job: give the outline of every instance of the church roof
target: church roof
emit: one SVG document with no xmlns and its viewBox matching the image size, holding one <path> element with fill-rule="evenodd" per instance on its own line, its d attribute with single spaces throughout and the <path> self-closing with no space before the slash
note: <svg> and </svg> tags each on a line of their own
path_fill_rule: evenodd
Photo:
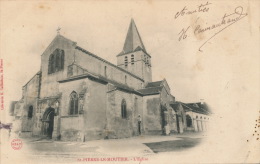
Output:
<svg viewBox="0 0 260 164">
<path fill-rule="evenodd" d="M 126 70 L 115 65 L 100 57 L 82 48 L 78 46 L 76 46 L 76 50 L 77 49 L 85 53 L 86 54 L 87 54 L 95 58 L 108 64 L 111 66 L 112 66 L 117 69 L 126 73 L 132 76 L 133 77 L 134 77 L 142 81 L 144 81 L 143 79 L 132 73 Z"/>
<path fill-rule="evenodd" d="M 95 74 L 89 72 L 85 69 L 78 65 L 74 63 L 76 65 L 80 67 L 85 70 L 84 74 L 76 75 L 77 76 L 72 76 L 62 80 L 58 81 L 59 83 L 63 83 L 67 82 L 81 79 L 88 78 L 92 80 L 97 81 L 101 83 L 106 84 L 108 83 L 113 84 L 116 88 L 116 89 L 128 92 L 134 93 L 139 95 L 143 95 L 141 93 L 130 87 L 125 84 L 120 83 L 113 80 L 107 78 L 103 76 Z"/>
<path fill-rule="evenodd" d="M 206 103 L 201 104 L 203 103 L 199 102 L 196 102 L 198 103 L 186 103 L 185 105 L 192 109 L 192 111 L 200 113 L 210 114 L 211 112 L 206 104 Z"/>
<path fill-rule="evenodd" d="M 155 82 L 149 82 L 146 86 L 145 88 L 156 87 L 162 86 L 161 85 L 163 81 L 157 81 Z"/>
<path fill-rule="evenodd" d="M 173 107 L 178 107 L 175 105 L 180 104 L 183 106 L 183 107 L 185 111 L 191 111 L 197 113 L 206 114 L 208 114 L 206 115 L 211 114 L 211 112 L 207 105 L 204 103 L 202 104 L 201 102 L 193 103 L 186 103 L 180 102 L 176 102 L 171 104 L 169 104 Z"/>
<path fill-rule="evenodd" d="M 152 95 L 159 94 L 161 91 L 163 87 L 161 86 L 157 86 L 159 87 L 154 87 L 142 89 L 141 89 L 137 91 L 144 95 Z"/>
<path fill-rule="evenodd" d="M 144 45 L 141 38 L 137 28 L 133 19 L 131 19 L 131 22 L 129 26 L 127 34 L 124 45 L 123 50 L 119 55 L 126 54 L 132 52 L 138 51 L 141 50 L 145 52 L 146 53 L 147 53 Z"/>
</svg>

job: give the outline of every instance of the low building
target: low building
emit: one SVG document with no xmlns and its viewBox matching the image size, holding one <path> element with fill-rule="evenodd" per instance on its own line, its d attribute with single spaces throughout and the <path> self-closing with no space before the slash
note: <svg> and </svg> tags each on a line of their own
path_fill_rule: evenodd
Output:
<svg viewBox="0 0 260 164">
<path fill-rule="evenodd" d="M 202 102 L 193 103 L 173 102 L 175 103 L 170 104 L 176 113 L 177 125 L 177 132 L 181 133 L 186 132 L 198 132 L 207 131 L 209 127 L 209 124 L 210 116 L 212 113 L 206 103 Z"/>
</svg>

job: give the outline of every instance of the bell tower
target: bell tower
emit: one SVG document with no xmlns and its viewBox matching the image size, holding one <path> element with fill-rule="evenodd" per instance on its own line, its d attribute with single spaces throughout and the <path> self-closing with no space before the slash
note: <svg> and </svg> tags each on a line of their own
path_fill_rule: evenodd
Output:
<svg viewBox="0 0 260 164">
<path fill-rule="evenodd" d="M 124 45 L 123 50 L 120 54 L 117 55 L 117 66 L 122 68 L 128 71 L 141 78 L 145 81 L 145 83 L 153 81 L 152 80 L 151 59 L 151 57 L 147 52 L 141 38 L 134 21 L 135 20 L 131 19 Z"/>
</svg>

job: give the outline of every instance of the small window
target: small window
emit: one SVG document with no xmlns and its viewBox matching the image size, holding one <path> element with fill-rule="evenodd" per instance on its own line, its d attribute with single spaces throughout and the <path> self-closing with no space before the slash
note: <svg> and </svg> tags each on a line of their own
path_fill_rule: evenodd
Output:
<svg viewBox="0 0 260 164">
<path fill-rule="evenodd" d="M 29 106 L 28 114 L 28 118 L 31 119 L 33 116 L 33 106 Z"/>
<path fill-rule="evenodd" d="M 125 57 L 125 64 L 126 68 L 128 64 L 128 59 L 126 55 Z"/>
<path fill-rule="evenodd" d="M 105 66 L 104 69 L 104 75 L 107 76 L 107 66 Z"/>
<path fill-rule="evenodd" d="M 121 103 L 121 114 L 122 118 L 127 118 L 127 113 L 126 106 L 126 102 L 124 98 Z"/>
<path fill-rule="evenodd" d="M 74 90 L 70 95 L 70 110 L 69 114 L 71 115 L 75 115 L 78 114 L 78 95 Z"/>
<path fill-rule="evenodd" d="M 68 67 L 68 73 L 67 71 L 68 77 L 74 76 L 73 75 L 73 65 L 72 65 Z"/>
<path fill-rule="evenodd" d="M 127 84 L 127 76 L 125 74 L 125 84 Z"/>
<path fill-rule="evenodd" d="M 132 54 L 131 57 L 131 63 L 133 66 L 134 62 L 134 54 Z"/>
</svg>

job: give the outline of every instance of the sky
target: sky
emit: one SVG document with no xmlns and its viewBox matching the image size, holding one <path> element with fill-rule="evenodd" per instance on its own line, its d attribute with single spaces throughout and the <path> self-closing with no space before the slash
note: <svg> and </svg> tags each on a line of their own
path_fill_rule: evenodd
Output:
<svg viewBox="0 0 260 164">
<path fill-rule="evenodd" d="M 5 79 L 5 83 L 12 84 L 12 89 L 16 93 L 12 99 L 17 100 L 21 98 L 21 88 L 40 68 L 40 56 L 57 34 L 56 30 L 59 26 L 61 29 L 60 34 L 76 42 L 80 46 L 97 55 L 111 62 L 116 64 L 116 55 L 122 51 L 123 46 L 131 18 L 135 20 L 138 29 L 148 53 L 152 56 L 152 61 L 153 81 L 161 80 L 165 78 L 169 84 L 172 90 L 172 94 L 180 101 L 190 102 L 199 101 L 201 97 L 197 93 L 196 71 L 191 66 L 195 63 L 190 63 L 189 56 L 194 54 L 185 54 L 182 49 L 184 45 L 180 44 L 177 40 L 177 36 L 178 32 L 175 26 L 174 17 L 176 9 L 170 7 L 161 12 L 166 6 L 162 3 L 155 4 L 147 2 L 137 2 L 127 3 L 130 5 L 122 6 L 115 2 L 101 4 L 93 2 L 85 3 L 79 6 L 79 3 L 71 3 L 67 2 L 61 3 L 50 2 L 38 3 L 25 2 L 17 4 L 17 2 L 3 3 L 7 6 L 8 10 L 3 9 L 2 14 L 2 20 L 5 20 L 2 31 L 2 43 L 4 48 L 5 64 L 8 75 Z M 9 66 L 12 67 L 9 71 Z"/>
<path fill-rule="evenodd" d="M 191 3 L 188 5 L 183 2 L 175 1 L 171 2 L 167 1 L 137 1 L 122 3 L 115 1 L 108 1 L 103 3 L 91 1 L 86 2 L 76 1 L 71 2 L 67 1 L 57 1 L 35 2 L 30 1 L 16 2 L 12 2 L 3 1 L 1 11 L 1 54 L 5 60 L 5 82 L 9 87 L 7 93 L 15 93 L 12 97 L 13 100 L 19 100 L 21 96 L 21 88 L 40 68 L 40 56 L 57 34 L 57 27 L 61 28 L 60 34 L 76 42 L 80 46 L 93 53 L 111 62 L 116 64 L 116 55 L 122 51 L 123 46 L 131 18 L 134 19 L 147 51 L 152 57 L 152 63 L 153 81 L 166 79 L 176 100 L 186 102 L 195 102 L 201 99 L 207 101 L 209 93 L 212 88 L 212 84 L 217 89 L 223 89 L 229 82 L 222 79 L 216 84 L 215 78 L 222 78 L 218 76 L 222 74 L 231 78 L 233 72 L 232 63 L 228 61 L 233 61 L 232 56 L 228 58 L 218 53 L 225 50 L 224 54 L 231 50 L 234 55 L 237 50 L 236 46 L 238 46 L 245 41 L 225 37 L 225 33 L 235 35 L 236 26 L 226 31 L 216 39 L 206 45 L 203 53 L 198 51 L 198 47 L 216 31 L 203 34 L 199 37 L 189 34 L 187 39 L 179 40 L 181 30 L 186 28 L 196 20 L 205 24 L 215 23 L 218 17 L 222 17 L 223 13 L 217 10 L 225 4 L 215 2 L 209 5 L 210 16 L 209 12 L 180 16 L 175 20 L 176 13 L 181 11 L 185 5 L 190 10 L 196 9 L 201 4 L 205 4 L 206 2 Z M 245 28 L 241 33 L 245 35 L 251 30 L 249 26 L 244 23 L 240 23 L 240 28 Z M 220 44 L 223 40 L 229 42 L 235 42 L 231 46 L 221 47 L 227 43 Z M 231 11 L 231 6 L 225 5 L 226 11 Z M 251 20 L 247 17 L 244 22 L 248 23 Z M 218 63 L 225 63 L 218 69 Z M 248 3 L 242 3 L 244 6 Z M 211 87 L 209 91 L 207 87 Z"/>
</svg>

